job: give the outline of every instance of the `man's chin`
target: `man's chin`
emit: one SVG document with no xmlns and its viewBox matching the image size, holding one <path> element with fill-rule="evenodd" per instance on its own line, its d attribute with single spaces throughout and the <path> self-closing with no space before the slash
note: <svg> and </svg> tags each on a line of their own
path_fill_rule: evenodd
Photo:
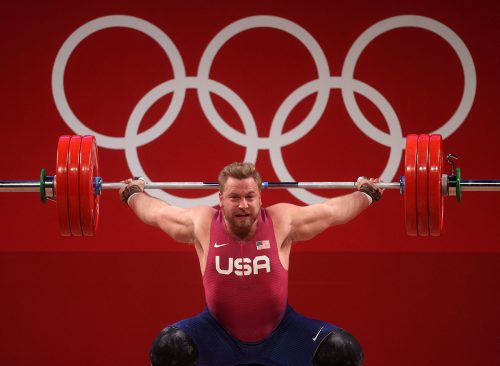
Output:
<svg viewBox="0 0 500 366">
<path fill-rule="evenodd" d="M 247 217 L 241 218 L 234 218 L 231 223 L 232 230 L 239 233 L 243 232 L 250 231 L 252 227 L 255 220 L 248 216 Z"/>
<path fill-rule="evenodd" d="M 234 220 L 233 225 L 233 227 L 238 229 L 241 230 L 247 229 L 249 230 L 252 226 L 252 221 L 248 218 L 249 219 L 239 220 Z"/>
</svg>

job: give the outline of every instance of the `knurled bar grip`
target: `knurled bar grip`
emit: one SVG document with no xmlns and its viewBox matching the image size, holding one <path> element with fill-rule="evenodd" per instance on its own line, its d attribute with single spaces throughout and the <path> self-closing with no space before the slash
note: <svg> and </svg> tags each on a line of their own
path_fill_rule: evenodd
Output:
<svg viewBox="0 0 500 366">
<path fill-rule="evenodd" d="M 292 189 L 296 188 L 307 189 L 356 189 L 356 182 L 262 182 L 262 188 L 267 189 Z M 219 182 L 147 182 L 145 185 L 145 189 L 219 189 Z M 125 184 L 120 182 L 114 182 L 110 183 L 102 183 L 102 190 L 113 189 L 119 189 L 125 186 Z M 378 183 L 376 184 L 378 188 L 387 189 L 400 189 L 400 182 L 391 182 L 389 183 Z"/>
</svg>

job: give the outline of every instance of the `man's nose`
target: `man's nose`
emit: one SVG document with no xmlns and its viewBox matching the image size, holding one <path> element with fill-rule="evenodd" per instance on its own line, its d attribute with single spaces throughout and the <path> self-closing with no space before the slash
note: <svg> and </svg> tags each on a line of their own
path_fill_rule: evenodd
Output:
<svg viewBox="0 0 500 366">
<path fill-rule="evenodd" d="M 248 207 L 248 203 L 246 199 L 244 198 L 240 200 L 239 208 L 246 208 Z"/>
</svg>

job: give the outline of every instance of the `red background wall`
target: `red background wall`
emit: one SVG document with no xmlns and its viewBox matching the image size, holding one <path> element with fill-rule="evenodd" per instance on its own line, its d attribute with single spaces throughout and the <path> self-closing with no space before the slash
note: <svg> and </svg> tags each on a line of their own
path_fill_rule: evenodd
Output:
<svg viewBox="0 0 500 366">
<path fill-rule="evenodd" d="M 457 35 L 472 57 L 473 67 L 464 72 L 457 54 L 444 38 L 423 28 L 403 27 L 385 32 L 367 44 L 355 66 L 354 77 L 384 97 L 397 117 L 400 136 L 441 130 L 459 107 L 467 75 L 475 76 L 474 98 L 455 131 L 444 139 L 445 152 L 457 154 L 464 179 L 499 179 L 499 164 L 496 156 L 499 104 L 498 2 L 485 1 L 463 4 L 449 1 L 409 4 L 393 1 L 347 3 L 284 1 L 237 4 L 233 2 L 129 2 L 123 1 L 53 2 L 48 4 L 24 3 L 4 5 L 0 36 L 2 80 L 0 84 L 2 137 L 1 179 L 36 179 L 42 166 L 53 175 L 58 135 L 80 133 L 57 107 L 54 96 L 62 89 L 52 85 L 56 58 L 65 43 L 78 28 L 104 16 L 129 15 L 150 23 L 167 35 L 178 50 L 186 74 L 194 80 L 203 54 L 219 32 L 236 21 L 259 15 L 276 16 L 303 28 L 324 54 L 330 77 L 340 77 L 350 48 L 370 27 L 391 17 L 409 15 L 422 17 L 420 27 L 437 22 Z M 452 198 L 446 198 L 444 233 L 440 238 L 409 238 L 404 231 L 403 201 L 397 192 L 387 191 L 383 200 L 349 225 L 332 229 L 313 241 L 297 245 L 292 256 L 290 302 L 303 313 L 341 325 L 355 334 L 365 346 L 367 365 L 469 365 L 498 363 L 499 289 L 499 193 L 466 192 L 460 205 Z M 203 308 L 203 294 L 193 249 L 175 243 L 156 230 L 143 226 L 119 201 L 115 192 L 105 191 L 101 198 L 101 216 L 98 235 L 92 238 L 61 238 L 58 234 L 55 204 L 41 205 L 36 194 L 1 194 L 0 238 L 0 363 L 7 365 L 63 365 L 147 364 L 147 351 L 152 338 L 165 324 L 193 314 Z M 142 98 L 155 87 L 174 78 L 174 66 L 156 42 L 143 33 L 121 26 L 89 34 L 71 53 L 64 74 L 64 93 L 75 116 L 98 134 L 120 137 L 126 134 L 130 116 Z M 236 34 L 216 53 L 209 78 L 234 91 L 254 119 L 259 142 L 270 135 L 278 107 L 298 88 L 319 76 L 311 54 L 295 37 L 278 29 L 259 27 Z M 366 128 L 358 128 L 348 112 L 339 88 L 331 89 L 327 105 L 314 127 L 304 136 L 279 150 L 279 138 L 272 139 L 293 179 L 305 181 L 352 181 L 359 175 L 380 176 L 386 169 L 391 149 L 367 136 Z M 148 178 L 157 181 L 214 181 L 222 165 L 245 158 L 246 148 L 225 137 L 210 123 L 194 88 L 189 88 L 174 124 L 152 141 L 137 148 L 139 159 Z M 136 174 L 124 150 L 106 148 L 98 137 L 101 174 L 108 183 Z M 376 101 L 357 93 L 356 98 L 364 115 L 376 128 L 397 138 Z M 250 136 L 251 128 L 224 97 L 212 96 L 218 112 L 234 130 Z M 174 102 L 168 93 L 149 109 L 137 129 L 147 132 Z M 313 108 L 316 98 L 314 93 L 300 102 L 284 123 L 284 132 L 293 131 Z M 262 145 L 255 158 L 265 180 L 280 180 L 268 147 Z M 305 203 L 286 191 L 263 192 L 265 205 L 281 201 Z M 199 198 L 207 192 L 172 192 L 177 196 Z M 401 164 L 387 180 L 398 180 L 403 168 Z M 326 196 L 343 192 L 314 192 Z"/>
</svg>

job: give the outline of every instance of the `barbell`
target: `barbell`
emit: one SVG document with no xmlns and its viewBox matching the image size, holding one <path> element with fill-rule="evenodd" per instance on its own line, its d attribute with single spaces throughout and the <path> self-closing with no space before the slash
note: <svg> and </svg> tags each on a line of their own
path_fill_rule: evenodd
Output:
<svg viewBox="0 0 500 366">
<path fill-rule="evenodd" d="M 99 174 L 98 159 L 98 151 L 95 136 L 65 135 L 59 138 L 57 149 L 56 172 L 55 176 L 47 176 L 43 168 L 39 180 L 0 180 L 0 192 L 39 192 L 42 202 L 55 200 L 60 234 L 64 236 L 94 236 L 97 230 L 99 215 L 99 197 L 104 189 L 119 189 L 125 185 L 121 182 L 105 183 Z M 452 166 L 452 173 L 448 175 L 443 173 L 443 147 L 442 136 L 437 134 L 411 134 L 406 137 L 405 164 L 404 173 L 399 182 L 378 182 L 377 187 L 385 189 L 398 189 L 404 198 L 405 225 L 407 234 L 411 236 L 440 236 L 443 226 L 444 196 L 455 196 L 459 202 L 463 191 L 500 191 L 500 180 L 461 180 L 460 168 L 455 168 L 454 161 L 457 157 L 452 154 L 448 154 L 448 160 Z M 290 189 L 294 188 L 311 189 L 356 189 L 356 182 L 263 182 L 262 187 L 266 189 L 281 188 Z M 216 182 L 147 182 L 144 189 L 218 189 L 220 185 Z"/>
</svg>

